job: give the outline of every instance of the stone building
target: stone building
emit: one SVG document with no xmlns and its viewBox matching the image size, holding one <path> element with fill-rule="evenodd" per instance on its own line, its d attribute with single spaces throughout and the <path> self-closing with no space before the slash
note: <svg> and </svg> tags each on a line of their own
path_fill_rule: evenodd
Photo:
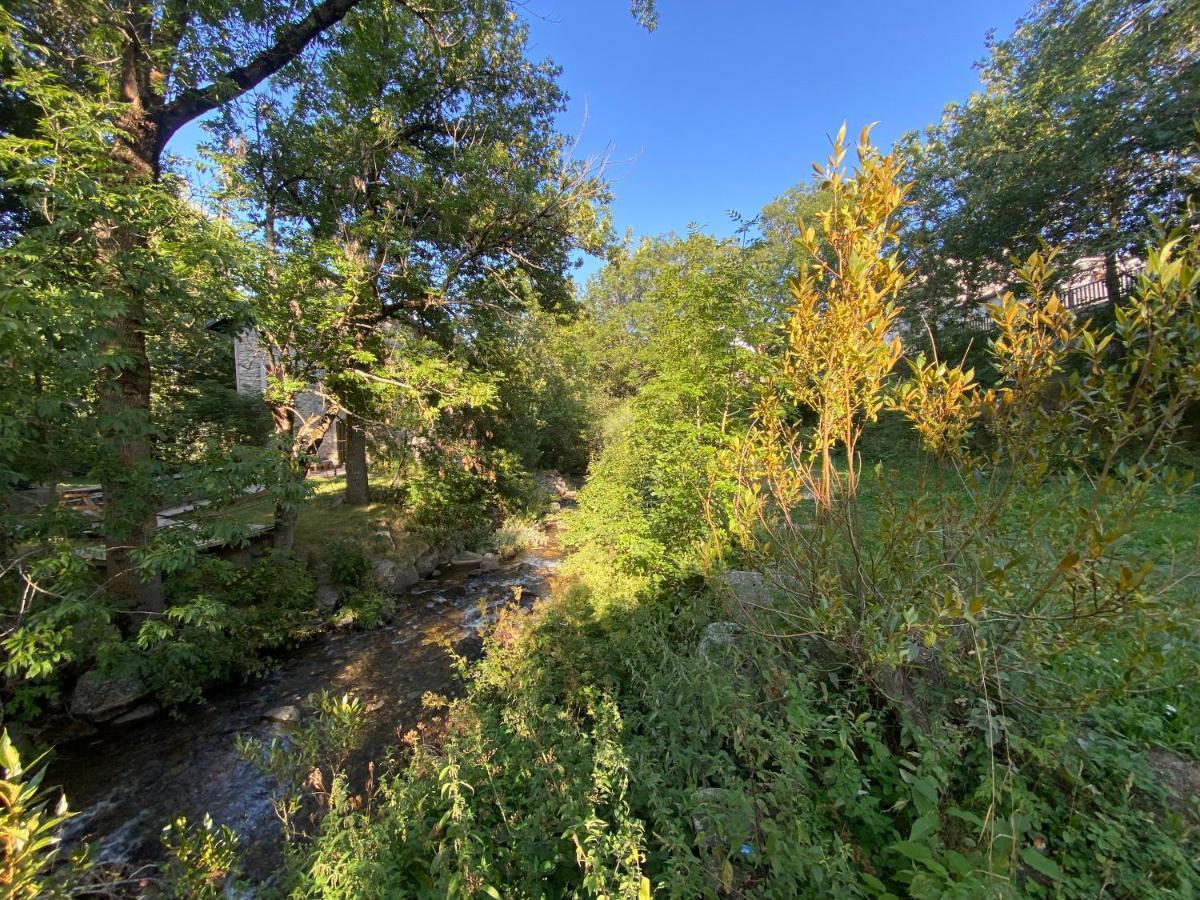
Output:
<svg viewBox="0 0 1200 900">
<path fill-rule="evenodd" d="M 266 389 L 268 352 L 260 343 L 257 331 L 253 328 L 248 328 L 234 336 L 233 346 L 236 389 L 239 394 L 247 396 L 261 396 Z M 317 469 L 333 469 L 342 465 L 344 458 L 344 429 L 340 420 L 334 422 L 317 449 Z M 296 431 L 302 429 L 306 423 L 318 420 L 325 415 L 326 405 L 318 389 L 300 392 L 296 398 Z"/>
</svg>

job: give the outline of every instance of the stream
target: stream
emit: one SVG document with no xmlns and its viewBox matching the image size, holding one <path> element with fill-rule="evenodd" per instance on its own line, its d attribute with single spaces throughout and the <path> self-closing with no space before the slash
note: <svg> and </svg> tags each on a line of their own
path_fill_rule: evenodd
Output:
<svg viewBox="0 0 1200 900">
<path fill-rule="evenodd" d="M 186 708 L 178 718 L 164 716 L 122 727 L 108 727 L 91 736 L 59 745 L 45 784 L 61 785 L 75 814 L 63 830 L 67 847 L 90 842 L 94 860 L 129 871 L 162 857 L 161 829 L 179 815 L 199 823 L 208 812 L 216 826 L 227 824 L 237 831 L 245 874 L 253 881 L 265 879 L 280 860 L 280 828 L 271 804 L 272 781 L 235 754 L 235 739 L 240 733 L 269 740 L 285 728 L 266 717 L 283 706 L 301 706 L 305 697 L 320 690 L 357 696 L 367 714 L 362 743 L 348 764 L 352 787 L 361 787 L 368 759 L 381 763 L 406 733 L 429 725 L 437 712 L 422 708 L 422 695 L 428 691 L 454 697 L 462 688 L 445 645 L 447 641 L 460 654 L 476 659 L 482 652 L 482 630 L 516 597 L 525 608 L 546 594 L 561 555 L 551 527 L 545 546 L 523 552 L 494 570 L 451 574 L 422 582 L 398 599 L 394 621 L 371 631 L 329 631 L 282 658 L 275 670 L 253 682 L 214 693 L 204 704 Z"/>
</svg>

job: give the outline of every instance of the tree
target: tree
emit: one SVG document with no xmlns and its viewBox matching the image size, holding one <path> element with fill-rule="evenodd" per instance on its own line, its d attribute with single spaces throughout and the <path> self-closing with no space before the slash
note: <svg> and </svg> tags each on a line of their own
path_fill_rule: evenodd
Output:
<svg viewBox="0 0 1200 900">
<path fill-rule="evenodd" d="M 914 187 L 905 230 L 905 245 L 914 272 L 909 291 L 924 309 L 944 306 L 1006 280 L 1011 256 L 1025 257 L 1043 242 L 1064 247 L 1064 264 L 1084 255 L 1103 255 L 1110 298 L 1118 297 L 1117 260 L 1140 243 L 1153 217 L 1170 213 L 1182 200 L 1181 175 L 1196 162 L 1191 145 L 1192 123 L 1200 94 L 1200 6 L 1168 0 L 1043 0 L 1021 21 L 1010 39 L 989 42 L 989 56 L 981 65 L 982 89 L 963 103 L 947 106 L 941 121 L 921 134 L 908 134 L 900 143 Z"/>
<path fill-rule="evenodd" d="M 756 290 L 756 257 L 738 242 L 693 233 L 684 238 L 667 236 L 643 242 L 633 253 L 618 258 L 588 283 L 583 303 L 589 332 L 583 353 L 590 361 L 592 389 L 607 395 L 598 405 L 610 411 L 602 426 L 603 441 L 591 464 L 589 481 L 581 493 L 581 510 L 572 520 L 570 541 L 581 548 L 579 562 L 631 580 L 631 591 L 641 581 L 685 570 L 694 543 L 708 536 L 707 502 L 723 494 L 729 483 L 712 484 L 719 458 L 748 427 L 753 389 L 768 357 L 758 349 L 773 342 L 769 295 Z"/>
<path fill-rule="evenodd" d="M 107 141 L 97 144 L 106 151 L 111 171 L 129 191 L 161 183 L 167 168 L 165 153 L 169 141 L 184 125 L 228 105 L 288 67 L 358 9 L 364 24 L 402 11 L 433 22 L 446 12 L 399 0 L 317 0 L 300 6 L 281 0 L 219 0 L 201 5 L 183 0 L 143 0 L 123 5 L 100 0 L 35 2 L 17 0 L 5 21 L 16 69 L 49 71 L 63 87 L 74 91 L 109 127 Z M 104 480 L 105 530 L 110 590 L 137 606 L 153 610 L 162 606 L 161 578 L 153 566 L 137 562 L 156 527 L 153 440 L 149 424 L 154 376 L 146 344 L 153 297 L 147 286 L 154 276 L 138 277 L 148 249 L 144 232 L 137 225 L 137 204 L 95 223 L 99 254 L 124 261 L 109 294 L 120 301 L 107 327 L 102 358 L 96 370 L 102 412 L 102 438 L 111 461 Z M 655 10 L 650 0 L 634 0 L 633 12 L 650 28 Z"/>
<path fill-rule="evenodd" d="M 324 0 L 292 20 L 292 4 L 224 2 L 201 7 L 173 0 L 117 6 L 94 0 L 80 3 L 17 3 L 12 13 L 20 27 L 18 42 L 22 66 L 47 68 L 85 99 L 96 98 L 91 111 L 105 115 L 113 140 L 106 144 L 112 175 L 143 200 L 163 178 L 165 145 L 181 127 L 258 85 L 297 57 L 318 35 L 345 17 L 356 0 Z M 147 329 L 156 299 L 150 288 L 154 275 L 145 266 L 153 258 L 145 232 L 138 227 L 138 197 L 130 207 L 95 221 L 98 255 L 125 260 L 109 295 L 119 302 L 105 331 L 103 360 L 98 368 L 103 438 L 110 459 L 104 484 L 105 524 L 109 589 L 143 609 L 162 608 L 161 579 L 153 569 L 137 565 L 136 553 L 156 531 L 150 415 L 153 374 L 147 349 Z"/>
<path fill-rule="evenodd" d="M 308 91 L 258 98 L 250 115 L 229 115 L 219 128 L 215 147 L 249 218 L 260 227 L 268 248 L 321 246 L 333 249 L 360 281 L 336 322 L 324 321 L 321 327 L 260 331 L 280 367 L 309 361 L 309 377 L 319 375 L 330 416 L 342 412 L 347 429 L 347 500 L 361 504 L 368 498 L 365 429 L 393 399 L 380 396 L 379 386 L 397 388 L 398 329 L 435 341 L 481 369 L 482 335 L 534 302 L 554 307 L 569 298 L 569 252 L 576 248 L 599 250 L 608 233 L 600 205 L 607 197 L 604 186 L 587 165 L 568 160 L 568 145 L 552 121 L 562 102 L 554 66 L 525 59 L 525 29 L 501 2 L 476 0 L 440 17 L 436 32 L 422 18 L 398 9 L 370 22 L 349 21 L 306 77 Z M 303 319 L 304 296 L 293 293 L 286 301 L 294 319 Z M 293 380 L 289 389 L 267 398 L 286 405 L 303 383 Z M 283 309 L 269 290 L 261 292 L 261 303 Z M 346 283 L 342 277 L 330 275 L 329 285 Z"/>
</svg>

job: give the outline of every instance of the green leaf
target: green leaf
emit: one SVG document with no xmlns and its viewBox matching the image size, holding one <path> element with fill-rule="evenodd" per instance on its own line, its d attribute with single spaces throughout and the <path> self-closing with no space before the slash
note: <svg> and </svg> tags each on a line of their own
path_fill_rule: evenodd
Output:
<svg viewBox="0 0 1200 900">
<path fill-rule="evenodd" d="M 911 785 L 915 804 L 922 816 L 936 810 L 938 803 L 938 792 L 935 784 L 929 779 L 925 777 L 914 778 Z"/>
<path fill-rule="evenodd" d="M 905 841 L 894 844 L 889 848 L 907 858 L 924 866 L 929 870 L 944 877 L 948 875 L 946 869 L 937 862 L 930 847 L 926 844 L 914 841 Z"/>
<path fill-rule="evenodd" d="M 1065 881 L 1065 874 L 1057 863 L 1032 847 L 1024 847 L 1020 852 L 1021 859 L 1029 866 L 1043 875 L 1056 881 Z"/>
<path fill-rule="evenodd" d="M 931 811 L 922 815 L 913 823 L 909 837 L 910 841 L 921 841 L 937 832 L 940 827 L 940 818 L 936 811 Z"/>
</svg>

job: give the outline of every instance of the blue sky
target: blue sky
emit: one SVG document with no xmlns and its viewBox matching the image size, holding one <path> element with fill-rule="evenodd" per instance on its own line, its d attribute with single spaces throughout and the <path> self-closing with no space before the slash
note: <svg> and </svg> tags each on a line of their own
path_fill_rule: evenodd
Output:
<svg viewBox="0 0 1200 900">
<path fill-rule="evenodd" d="M 523 9 L 531 27 L 530 52 L 536 57 L 550 56 L 563 68 L 562 83 L 572 98 L 560 126 L 572 135 L 582 130 L 581 152 L 589 156 L 611 150 L 610 175 L 615 193 L 614 220 L 619 233 L 631 227 L 636 235 L 685 230 L 693 223 L 724 234 L 730 231 L 727 209 L 753 216 L 765 203 L 811 173 L 811 163 L 826 156 L 827 137 L 846 120 L 852 133 L 877 120 L 876 143 L 886 145 L 905 132 L 935 120 L 946 102 L 966 98 L 979 83 L 973 64 L 984 56 L 987 30 L 1007 36 L 1031 0 L 861 0 L 843 4 L 805 0 L 659 0 L 659 28 L 649 35 L 635 24 L 625 0 L 526 0 Z M 584 275 L 599 264 L 589 260 Z"/>
</svg>

